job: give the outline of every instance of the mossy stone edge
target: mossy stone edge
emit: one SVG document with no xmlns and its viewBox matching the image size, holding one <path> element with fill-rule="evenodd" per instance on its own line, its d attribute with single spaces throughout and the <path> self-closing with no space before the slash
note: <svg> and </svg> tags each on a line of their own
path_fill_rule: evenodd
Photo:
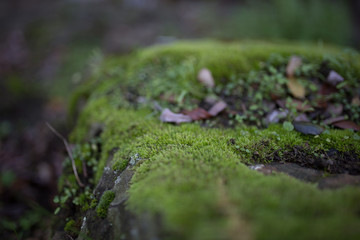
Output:
<svg viewBox="0 0 360 240">
<path fill-rule="evenodd" d="M 209 41 L 206 42 L 182 42 L 171 45 L 154 47 L 140 51 L 128 57 L 109 57 L 93 76 L 74 96 L 74 103 L 83 96 L 87 96 L 87 102 L 78 119 L 77 125 L 71 135 L 72 142 L 80 143 L 86 140 L 93 124 L 103 124 L 104 128 L 101 134 L 102 148 L 96 179 L 100 179 L 111 151 L 115 149 L 110 165 L 115 172 L 131 169 L 134 173 L 127 194 L 126 209 L 139 216 L 146 214 L 153 216 L 161 216 L 164 231 L 168 239 L 240 239 L 240 235 L 250 239 L 356 239 L 360 233 L 360 189 L 353 187 L 346 187 L 336 190 L 318 190 L 315 184 L 301 182 L 284 174 L 265 176 L 248 168 L 244 163 L 250 163 L 249 154 L 260 141 L 269 140 L 270 146 L 261 151 L 297 145 L 309 144 L 313 151 L 334 148 L 339 150 L 360 152 L 360 142 L 356 134 L 350 131 L 331 130 L 316 137 L 303 135 L 294 131 L 287 131 L 280 125 L 272 125 L 262 130 L 254 128 L 240 129 L 204 129 L 198 124 L 194 123 L 177 126 L 161 123 L 149 104 L 133 106 L 125 92 L 135 86 L 145 86 L 138 91 L 149 98 L 154 97 L 146 88 L 153 82 L 157 85 L 171 81 L 174 86 L 171 90 L 176 94 L 184 88 L 193 96 L 200 97 L 207 93 L 196 79 L 196 72 L 205 66 L 211 70 L 217 83 L 222 79 L 226 79 L 235 73 L 247 72 L 258 67 L 259 63 L 266 60 L 272 52 L 286 56 L 300 55 L 316 61 L 321 61 L 326 56 L 335 57 L 348 62 L 349 68 L 356 77 L 360 77 L 360 58 L 358 54 L 344 52 L 334 47 L 282 43 L 278 44 L 259 42 L 249 42 L 225 44 Z M 182 77 L 179 81 L 159 77 L 164 75 L 158 71 L 173 71 L 164 62 L 169 61 L 175 66 L 182 66 L 183 72 L 174 74 Z M 231 138 L 235 141 L 235 145 L 227 144 Z M 345 69 L 337 69 L 333 66 L 341 75 Z"/>
</svg>

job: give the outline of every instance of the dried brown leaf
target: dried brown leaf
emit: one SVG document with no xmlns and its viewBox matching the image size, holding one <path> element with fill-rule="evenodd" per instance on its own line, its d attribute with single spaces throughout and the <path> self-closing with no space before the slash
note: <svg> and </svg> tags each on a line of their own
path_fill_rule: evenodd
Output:
<svg viewBox="0 0 360 240">
<path fill-rule="evenodd" d="M 322 85 L 319 92 L 320 95 L 325 95 L 323 96 L 329 95 L 335 93 L 339 92 L 337 91 L 339 90 L 335 87 L 329 84 L 325 83 L 323 84 Z"/>
<path fill-rule="evenodd" d="M 174 113 L 167 108 L 163 110 L 161 114 L 160 119 L 163 122 L 176 123 L 178 124 L 184 122 L 192 122 L 192 121 L 191 117 L 183 114 L 178 114 Z"/>
<path fill-rule="evenodd" d="M 299 67 L 300 67 L 302 63 L 302 59 L 300 57 L 296 56 L 292 56 L 289 61 L 286 69 L 286 73 L 288 78 L 293 78 L 294 76 L 295 70 Z"/>
<path fill-rule="evenodd" d="M 306 93 L 304 86 L 299 83 L 295 78 L 290 78 L 288 82 L 287 83 L 288 88 L 290 92 L 293 96 L 297 98 L 302 99 L 305 97 Z"/>
<path fill-rule="evenodd" d="M 352 129 L 358 131 L 360 131 L 360 126 L 353 122 L 353 121 L 348 120 L 344 120 L 342 121 L 338 121 L 334 123 L 332 123 L 332 125 L 342 129 Z"/>
<path fill-rule="evenodd" d="M 339 116 L 337 117 L 329 118 L 325 120 L 324 119 L 324 124 L 328 124 L 327 125 L 335 123 L 341 121 L 345 120 L 345 117 L 343 116 Z"/>
<path fill-rule="evenodd" d="M 327 83 L 323 83 L 321 86 L 320 91 L 319 89 L 318 94 L 320 98 L 316 101 L 315 102 L 317 108 L 327 108 L 329 100 L 330 101 L 332 97 L 333 92 L 334 93 L 337 93 L 338 91 L 339 90 L 335 87 Z"/>
<path fill-rule="evenodd" d="M 195 108 L 197 109 L 190 110 L 186 110 L 185 109 L 184 114 L 191 117 L 191 119 L 195 121 L 200 120 L 207 119 L 213 116 L 207 112 L 207 111 L 201 108 Z"/>
<path fill-rule="evenodd" d="M 216 116 L 221 112 L 227 107 L 227 105 L 224 101 L 220 101 L 218 102 L 214 105 L 213 105 L 209 111 L 208 111 L 211 116 Z"/>
<path fill-rule="evenodd" d="M 271 100 L 275 101 L 280 99 L 280 96 L 273 93 L 270 93 L 270 96 Z"/>
</svg>

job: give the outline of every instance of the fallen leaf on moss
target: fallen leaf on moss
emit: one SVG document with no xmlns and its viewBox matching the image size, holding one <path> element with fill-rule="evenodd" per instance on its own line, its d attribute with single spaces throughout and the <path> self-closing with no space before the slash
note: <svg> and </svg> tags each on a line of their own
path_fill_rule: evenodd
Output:
<svg viewBox="0 0 360 240">
<path fill-rule="evenodd" d="M 339 83 L 344 81 L 344 78 L 339 74 L 335 71 L 333 70 L 331 70 L 327 78 L 327 81 L 330 85 L 335 86 Z"/>
<path fill-rule="evenodd" d="M 274 93 L 270 93 L 270 96 L 271 100 L 275 101 L 280 99 L 280 96 Z"/>
<path fill-rule="evenodd" d="M 328 124 L 327 125 L 337 122 L 345 120 L 345 117 L 343 116 L 339 116 L 337 117 L 329 118 L 325 120 L 324 119 L 324 124 Z"/>
<path fill-rule="evenodd" d="M 286 73 L 288 78 L 293 78 L 294 76 L 295 70 L 299 67 L 301 66 L 302 62 L 301 58 L 297 56 L 292 56 L 289 61 L 286 69 Z"/>
<path fill-rule="evenodd" d="M 195 121 L 200 120 L 207 119 L 211 117 L 213 115 L 211 115 L 205 110 L 201 108 L 197 108 L 192 110 L 187 110 L 183 111 L 184 114 L 188 116 L 193 120 Z"/>
<path fill-rule="evenodd" d="M 352 129 L 358 131 L 360 131 L 360 126 L 353 122 L 354 121 L 346 120 L 342 120 L 344 121 L 339 121 L 332 123 L 332 125 L 342 129 Z"/>
<path fill-rule="evenodd" d="M 213 88 L 215 85 L 215 83 L 212 75 L 210 70 L 206 68 L 204 68 L 200 70 L 198 74 L 198 80 L 204 85 L 209 88 Z"/>
<path fill-rule="evenodd" d="M 160 119 L 162 122 L 177 123 L 177 124 L 185 122 L 192 122 L 192 121 L 191 117 L 183 114 L 178 114 L 174 113 L 167 108 L 163 110 L 161 114 Z"/>
<path fill-rule="evenodd" d="M 218 102 L 214 105 L 213 105 L 209 111 L 208 111 L 211 116 L 216 116 L 221 112 L 227 107 L 227 105 L 224 101 L 220 101 Z"/>
<path fill-rule="evenodd" d="M 326 95 L 324 96 L 329 95 L 335 93 L 339 92 L 337 91 L 339 90 L 335 87 L 329 84 L 325 83 L 323 84 L 322 85 L 319 92 L 320 95 Z"/>
<path fill-rule="evenodd" d="M 329 100 L 332 98 L 332 94 L 339 92 L 337 91 L 339 90 L 335 87 L 327 83 L 323 83 L 321 86 L 320 90 L 319 90 L 318 94 L 320 97 L 315 103 L 317 106 L 317 108 L 327 108 Z"/>
<path fill-rule="evenodd" d="M 290 92 L 293 96 L 297 98 L 302 99 L 305 97 L 306 93 L 304 86 L 299 83 L 295 78 L 290 78 L 288 82 L 287 83 L 288 88 Z"/>
<path fill-rule="evenodd" d="M 292 56 L 289 61 L 286 69 L 286 73 L 287 77 L 289 80 L 287 83 L 288 88 L 290 92 L 293 96 L 297 98 L 302 99 L 305 97 L 306 93 L 304 86 L 303 86 L 294 78 L 295 72 L 295 70 L 301 66 L 302 62 L 301 58 L 296 56 Z"/>
<path fill-rule="evenodd" d="M 301 133 L 309 135 L 317 135 L 321 134 L 324 130 L 322 127 L 308 122 L 295 122 L 294 120 L 293 125 L 295 130 Z"/>
</svg>

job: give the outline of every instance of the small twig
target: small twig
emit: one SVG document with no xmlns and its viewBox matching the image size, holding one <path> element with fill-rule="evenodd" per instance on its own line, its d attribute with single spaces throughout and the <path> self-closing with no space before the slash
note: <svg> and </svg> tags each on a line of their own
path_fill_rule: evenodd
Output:
<svg viewBox="0 0 360 240">
<path fill-rule="evenodd" d="M 282 150 L 282 148 L 278 149 L 268 155 L 269 157 Z"/>
<path fill-rule="evenodd" d="M 83 173 L 84 177 L 87 178 L 88 177 L 86 165 L 85 161 L 82 161 Z"/>
<path fill-rule="evenodd" d="M 70 240 L 74 240 L 74 238 L 72 238 L 70 234 L 66 234 L 66 235 Z"/>
<path fill-rule="evenodd" d="M 74 159 L 68 143 L 64 137 L 57 131 L 47 122 L 46 123 L 46 124 L 51 131 L 62 140 L 64 144 L 70 159 L 71 159 L 73 171 L 77 182 L 80 187 L 84 187 L 84 185 L 81 181 L 78 175 Z"/>
</svg>

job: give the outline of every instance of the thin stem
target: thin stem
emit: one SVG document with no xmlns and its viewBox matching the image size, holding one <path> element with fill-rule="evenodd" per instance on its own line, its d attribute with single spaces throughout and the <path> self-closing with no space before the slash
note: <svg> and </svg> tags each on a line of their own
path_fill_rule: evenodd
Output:
<svg viewBox="0 0 360 240">
<path fill-rule="evenodd" d="M 84 187 L 84 185 L 81 181 L 78 175 L 78 174 L 73 156 L 68 143 L 66 139 L 57 131 L 47 122 L 46 123 L 46 124 L 51 131 L 62 140 L 64 144 L 68 154 L 71 161 L 74 174 L 77 182 L 80 187 Z"/>
</svg>

